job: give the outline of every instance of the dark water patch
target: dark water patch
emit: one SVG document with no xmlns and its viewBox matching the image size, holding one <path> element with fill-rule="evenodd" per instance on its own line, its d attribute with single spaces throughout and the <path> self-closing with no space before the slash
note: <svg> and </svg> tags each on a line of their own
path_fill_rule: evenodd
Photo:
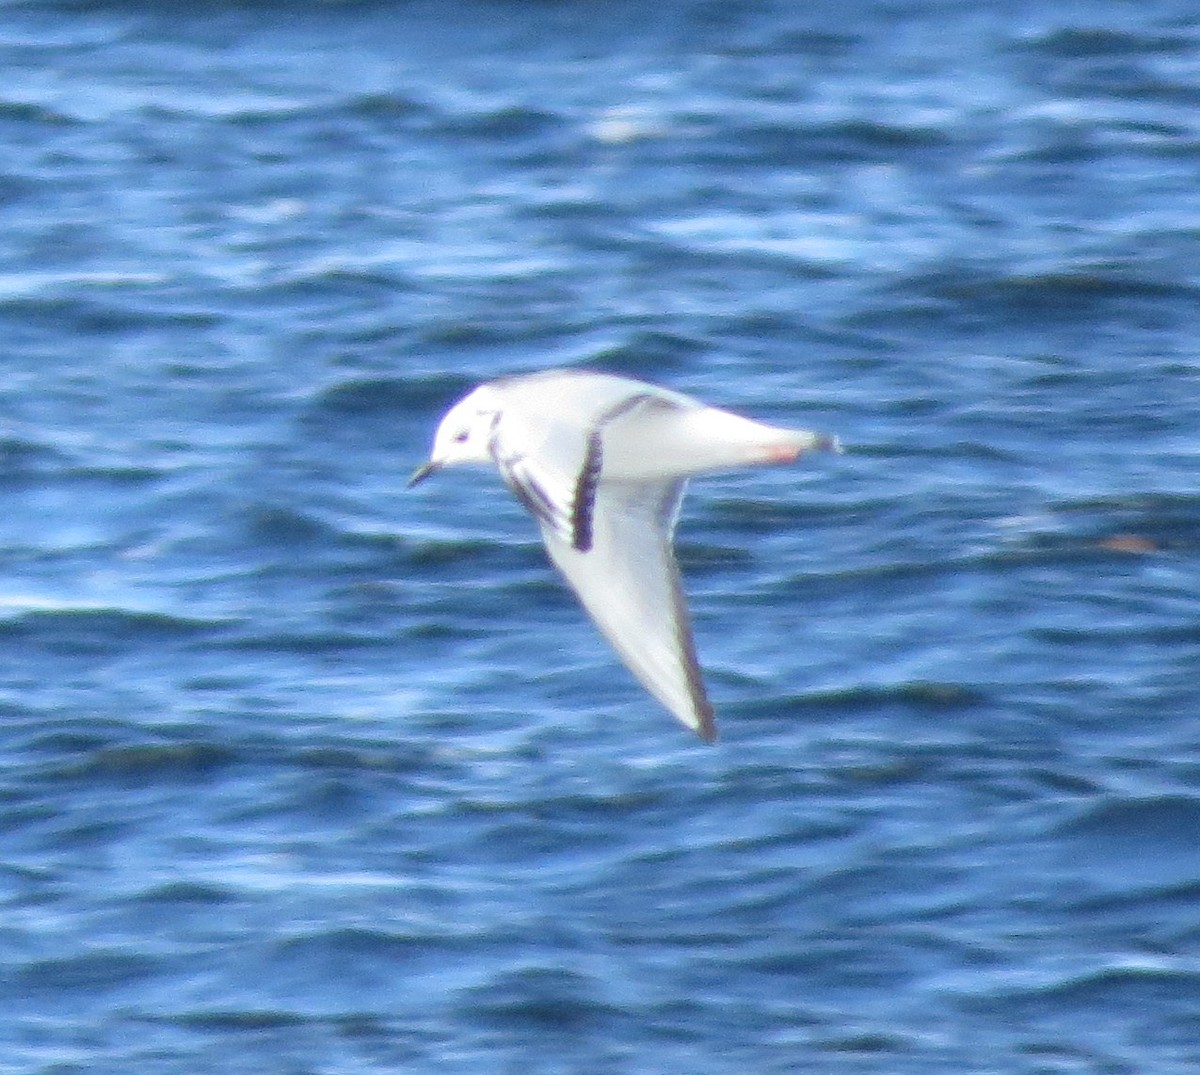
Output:
<svg viewBox="0 0 1200 1075">
<path fill-rule="evenodd" d="M 344 832 L 353 822 L 370 818 L 376 807 L 376 800 L 372 792 L 376 774 L 368 774 L 361 771 L 340 773 L 327 769 L 319 773 L 308 771 L 286 780 L 285 795 L 263 814 L 276 824 L 286 817 L 296 824 L 310 828 L 314 833 L 322 831 Z"/>
<path fill-rule="evenodd" d="M 225 536 L 230 539 L 226 554 L 232 558 L 245 557 L 247 566 L 264 584 L 289 579 L 325 597 L 354 599 L 362 595 L 377 601 L 386 595 L 386 590 L 371 591 L 373 585 L 384 587 L 398 576 L 403 579 L 414 566 L 420 566 L 422 556 L 411 557 L 411 548 L 402 535 L 387 529 L 374 530 L 360 529 L 360 519 L 344 516 L 339 509 L 313 504 L 308 510 L 281 503 L 246 503 L 232 513 L 237 527 L 226 527 Z"/>
<path fill-rule="evenodd" d="M 266 100 L 262 95 L 250 93 L 241 96 L 219 97 L 198 104 L 190 98 L 154 101 L 139 110 L 140 117 L 156 127 L 161 122 L 175 124 L 216 120 L 231 128 L 280 138 L 284 135 L 302 140 L 319 138 L 331 149 L 337 138 L 329 132 L 335 125 L 346 140 L 368 123 L 394 131 L 397 125 L 412 130 L 426 129 L 440 122 L 441 112 L 428 103 L 407 95 L 398 89 L 388 92 L 358 92 L 349 84 L 342 93 L 315 100 L 303 94 L 278 95 Z"/>
<path fill-rule="evenodd" d="M 1191 54 L 1196 46 L 1195 36 L 1181 33 L 1166 33 L 1148 27 L 1138 32 L 1095 25 L 1090 26 L 1060 27 L 1039 36 L 1024 39 L 1020 43 L 1020 49 L 1033 49 L 1061 59 L 1089 58 L 1104 58 L 1116 56 L 1169 55 Z"/>
<path fill-rule="evenodd" d="M 363 958 L 384 963 L 409 960 L 414 954 L 427 954 L 439 945 L 427 938 L 404 935 L 371 928 L 345 928 L 327 931 L 314 932 L 281 940 L 273 946 L 272 958 L 286 964 L 307 964 L 313 961 L 321 962 Z"/>
<path fill-rule="evenodd" d="M 1034 766 L 1029 769 L 1029 777 L 1058 795 L 1074 799 L 1084 799 L 1098 796 L 1105 791 L 1099 778 L 1083 773 L 1070 772 L 1062 768 L 1045 768 Z"/>
<path fill-rule="evenodd" d="M 930 549 L 930 560 L 905 562 L 902 558 L 912 552 L 909 542 L 895 536 L 887 547 L 872 551 L 870 558 L 882 561 L 843 571 L 810 572 L 785 579 L 779 584 L 787 588 L 801 587 L 808 600 L 873 591 L 880 596 L 910 592 L 916 585 L 929 585 L 941 578 L 959 587 L 972 578 L 981 580 L 1058 567 L 1070 572 L 1108 564 L 1116 578 L 1141 569 L 1138 565 L 1162 550 L 1156 541 L 1136 531 L 1105 529 L 1096 534 L 1028 533 L 985 551 L 967 555 L 950 555 Z M 981 532 L 978 541 L 988 541 L 988 535 Z M 1172 624 L 1166 628 L 1171 633 L 1177 628 Z"/>
<path fill-rule="evenodd" d="M 258 505 L 245 511 L 243 520 L 249 539 L 255 544 L 279 550 L 296 550 L 326 545 L 332 541 L 336 532 L 332 527 L 313 516 L 290 507 Z"/>
<path fill-rule="evenodd" d="M 0 124 L 63 127 L 78 125 L 81 121 L 64 112 L 39 103 L 5 100 L 0 102 Z"/>
<path fill-rule="evenodd" d="M 351 316 L 376 316 L 379 305 L 394 300 L 397 294 L 411 290 L 412 286 L 403 267 L 372 264 L 304 262 L 290 268 L 285 274 L 257 283 L 252 290 L 229 295 L 227 301 L 250 304 L 257 309 L 265 308 L 288 312 L 297 320 L 321 321 L 338 315 L 339 320 Z"/>
<path fill-rule="evenodd" d="M 1097 939 L 1114 948 L 1129 944 L 1145 959 L 1169 959 L 1181 952 L 1190 951 L 1200 934 L 1200 916 L 1197 912 L 1197 898 L 1200 894 L 1200 876 L 1190 875 L 1182 880 L 1157 875 L 1153 869 L 1143 878 L 1139 868 L 1122 875 L 1094 876 L 1062 860 L 1052 862 L 1057 883 L 1055 902 L 1065 915 L 1090 930 Z"/>
<path fill-rule="evenodd" d="M 958 297 L 969 297 L 985 292 L 991 300 L 1040 310 L 1064 303 L 1071 310 L 1089 307 L 1095 303 L 1117 299 L 1153 299 L 1194 301 L 1200 291 L 1184 282 L 1133 275 L 1122 269 L 1098 265 L 1093 267 L 1081 266 L 1076 269 L 1025 275 L 1012 275 L 992 280 L 977 290 L 971 287 L 950 285 L 945 288 L 946 293 Z"/>
<path fill-rule="evenodd" d="M 475 387 L 473 382 L 464 377 L 445 374 L 401 378 L 383 377 L 353 377 L 333 383 L 322 389 L 312 402 L 309 414 L 312 419 L 326 418 L 338 422 L 353 419 L 382 417 L 387 418 L 435 417 Z"/>
<path fill-rule="evenodd" d="M 724 854 L 734 855 L 745 864 L 739 867 L 753 883 L 725 894 L 729 902 L 745 911 L 768 914 L 782 904 L 802 898 L 803 883 L 799 872 L 812 866 L 826 864 L 831 851 L 841 841 L 854 837 L 858 827 L 849 817 L 831 818 L 820 810 L 813 795 L 820 789 L 821 778 L 796 766 L 784 767 L 770 762 L 738 763 L 718 778 L 725 786 L 711 797 L 718 802 L 736 787 L 754 789 L 752 799 L 757 816 L 740 818 L 745 828 L 723 832 L 714 841 Z M 679 852 L 651 852 L 627 859 L 630 864 L 659 864 Z M 780 805 L 788 808 L 786 813 L 774 813 Z M 772 812 L 771 824 L 761 824 L 769 817 L 767 810 Z"/>
<path fill-rule="evenodd" d="M 1107 800 L 1089 808 L 1078 817 L 1060 826 L 1056 834 L 1059 860 L 1065 865 L 1107 888 L 1155 888 L 1165 884 L 1200 883 L 1200 845 L 1195 838 L 1200 829 L 1200 800 L 1177 795 L 1141 799 Z"/>
<path fill-rule="evenodd" d="M 37 192 L 37 185 L 34 179 L 9 175 L 0 175 L 0 209 L 7 209 L 16 207 L 22 200 L 35 196 Z"/>
<path fill-rule="evenodd" d="M 1127 142 L 1131 148 L 1139 145 L 1155 154 L 1170 157 L 1181 155 L 1193 157 L 1200 153 L 1200 140 L 1193 129 L 1181 123 L 1130 119 L 1110 122 L 1106 129 L 1118 135 L 1129 135 L 1128 139 L 1118 138 L 1118 144 Z M 1155 240 L 1165 244 L 1180 244 L 1189 243 L 1195 239 L 1195 228 L 1181 220 L 1177 228 L 1155 231 L 1153 226 L 1137 233 L 1145 241 Z"/>
<path fill-rule="evenodd" d="M 774 979 L 784 982 L 815 980 L 828 992 L 844 996 L 885 987 L 900 988 L 911 987 L 917 977 L 914 969 L 907 965 L 904 954 L 876 948 L 869 950 L 852 941 L 827 940 L 790 945 L 780 937 L 773 950 L 756 955 L 742 954 L 739 962 L 748 972 L 765 981 Z"/>
<path fill-rule="evenodd" d="M 1197 290 L 1185 282 L 1138 274 L 1128 269 L 1085 265 L 1034 273 L 993 273 L 966 266 L 955 272 L 935 270 L 887 286 L 883 302 L 909 301 L 917 310 L 922 302 L 935 304 L 929 309 L 953 310 L 958 316 L 974 316 L 991 323 L 1017 319 L 1027 328 L 1030 318 L 1041 324 L 1064 323 L 1083 316 L 1103 316 L 1128 321 L 1131 303 L 1174 311 L 1184 302 L 1197 302 Z"/>
<path fill-rule="evenodd" d="M 1082 546 L 1109 553 L 1143 554 L 1164 553 L 1189 553 L 1200 550 L 1200 499 L 1190 495 L 1135 495 L 1128 495 L 1059 501 L 1047 505 L 1044 528 L 1038 533 L 1038 517 L 1030 519 L 1026 540 L 1041 547 Z"/>
<path fill-rule="evenodd" d="M 52 294 L 11 298 L 0 304 L 0 321 L 10 326 L 9 332 L 24 333 L 35 327 L 56 336 L 66 328 L 82 337 L 119 337 L 162 330 L 178 331 L 187 328 L 202 330 L 220 324 L 220 317 L 216 312 L 197 310 L 183 311 L 167 303 L 161 310 L 134 298 L 146 289 L 144 283 L 132 278 L 124 289 L 112 285 L 109 289 L 119 294 L 124 290 L 125 301 L 106 301 L 90 296 Z M 64 282 L 59 289 L 78 286 Z"/>
<path fill-rule="evenodd" d="M 241 924 L 261 906 L 261 896 L 252 890 L 203 880 L 166 881 L 140 891 L 128 891 L 129 873 L 123 872 L 95 898 L 103 910 L 93 927 L 107 936 L 126 938 L 129 949 L 161 950 L 180 955 L 195 968 L 211 965 L 211 950 L 234 940 Z M 137 843 L 138 833 L 156 822 L 156 815 L 146 808 L 137 821 L 108 836 L 107 841 L 82 846 L 80 854 L 91 853 L 99 857 L 120 856 Z M 179 833 L 173 845 L 186 855 L 197 850 L 199 842 L 192 841 L 193 831 Z M 47 851 L 57 857 L 63 856 L 62 844 L 55 833 L 52 844 L 47 841 Z M 135 814 L 126 797 L 113 803 L 113 809 Z M 173 819 L 196 817 L 186 806 L 172 810 Z M 160 811 L 169 809 L 170 791 L 160 787 Z M 162 819 L 164 829 L 179 821 Z"/>
<path fill-rule="evenodd" d="M 174 787 L 182 781 L 192 784 L 209 783 L 239 760 L 239 752 L 224 744 L 197 742 L 175 743 L 129 743 L 108 745 L 71 760 L 61 759 L 54 767 L 42 766 L 42 779 L 54 784 L 61 781 L 92 785 L 96 784 L 140 788 L 163 784 Z"/>
<path fill-rule="evenodd" d="M 324 773 L 384 775 L 412 774 L 431 775 L 441 770 L 442 766 L 435 758 L 436 744 L 407 742 L 402 745 L 391 740 L 372 748 L 355 748 L 336 743 L 320 746 L 304 747 L 294 752 L 285 750 L 280 760 L 305 771 Z"/>
<path fill-rule="evenodd" d="M 692 580 L 721 577 L 732 567 L 751 565 L 757 558 L 742 545 L 720 544 L 711 541 L 701 542 L 677 538 L 676 553 L 686 584 Z"/>
<path fill-rule="evenodd" d="M 523 970 L 507 972 L 482 985 L 460 991 L 458 1003 L 461 1016 L 475 1023 L 483 1022 L 516 1034 L 535 1027 L 554 1038 L 606 1027 L 620 1018 L 621 1011 L 602 1001 L 598 984 L 591 977 L 575 971 L 553 967 L 531 967 Z"/>
<path fill-rule="evenodd" d="M 733 167 L 769 171 L 777 169 L 893 163 L 907 154 L 927 162 L 930 157 L 954 144 L 956 136 L 952 129 L 935 126 L 889 122 L 883 119 L 851 118 L 822 123 L 806 120 L 799 112 L 800 122 L 781 123 L 747 121 L 741 124 L 736 138 L 702 140 L 689 149 L 687 154 L 695 163 L 710 169 L 727 169 Z"/>
<path fill-rule="evenodd" d="M 863 498 L 850 502 L 839 500 L 815 500 L 803 490 L 792 496 L 759 497 L 743 493 L 732 494 L 721 491 L 706 492 L 703 504 L 705 522 L 726 532 L 749 535 L 775 534 L 805 528 L 813 529 L 855 524 L 894 510 L 896 506 L 893 500 Z M 754 555 L 746 545 L 730 546 L 708 544 L 700 534 L 688 535 L 689 524 L 685 520 L 683 538 L 678 548 L 688 547 L 699 562 L 727 554 L 735 559 Z M 888 447 L 888 457 L 895 458 L 895 449 Z"/>
<path fill-rule="evenodd" d="M 22 738 L 16 739 L 16 725 L 11 722 L 6 724 L 10 743 L 36 753 L 44 753 L 49 756 L 79 754 L 103 749 L 112 744 L 127 742 L 132 728 L 126 719 L 112 713 L 78 715 L 73 712 L 64 713 L 51 704 L 43 710 L 30 711 L 31 719 L 23 720 L 19 726 Z"/>
<path fill-rule="evenodd" d="M 733 313 L 722 320 L 721 337 L 728 347 L 736 344 L 738 354 L 774 354 L 778 344 L 787 353 L 793 352 L 809 354 L 813 349 L 847 351 L 844 360 L 846 370 L 885 370 L 891 367 L 892 346 L 888 341 L 876 336 L 846 331 L 835 325 L 813 322 L 800 311 L 752 309 Z M 837 399 L 832 400 L 814 384 L 813 378 L 820 376 L 820 364 L 812 363 L 812 369 L 806 369 L 804 378 L 797 384 L 793 380 L 793 391 L 802 391 L 804 403 L 816 402 L 823 406 L 837 405 Z M 760 394 L 763 405 L 778 405 L 781 401 L 768 385 L 761 386 L 757 382 L 736 387 Z M 847 387 L 843 376 L 839 387 L 843 392 Z"/>
<path fill-rule="evenodd" d="M 663 236 L 661 228 L 655 228 L 650 238 L 638 237 L 637 246 L 643 261 L 642 271 L 648 280 L 666 276 L 696 276 L 697 286 L 704 287 L 704 282 L 735 275 L 766 286 L 781 273 L 793 274 L 803 280 L 817 282 L 836 280 L 842 271 L 819 249 L 815 250 L 798 237 L 765 237 L 758 228 L 751 237 L 746 237 L 740 228 L 732 231 L 724 224 L 711 235 Z M 698 331 L 724 327 L 718 317 L 695 314 L 689 319 L 680 319 L 685 326 L 691 321 Z M 717 304 L 720 284 L 709 284 L 714 288 L 713 305 Z M 623 237 L 620 244 L 626 248 L 634 240 Z M 702 350 L 712 349 L 712 343 L 706 342 Z"/>
<path fill-rule="evenodd" d="M 22 484 L 43 479 L 74 467 L 74 462 L 67 454 L 50 445 L 12 435 L 0 438 L 0 483 Z"/>
<path fill-rule="evenodd" d="M 413 642 L 420 643 L 435 643 L 452 642 L 465 639 L 483 639 L 493 636 L 494 628 L 487 626 L 476 626 L 463 622 L 461 617 L 447 614 L 443 617 L 423 620 L 404 628 L 404 637 Z"/>
<path fill-rule="evenodd" d="M 542 604 L 548 601 L 558 606 L 557 596 L 564 587 L 553 570 L 531 524 L 524 518 L 518 518 L 517 540 L 491 541 L 487 538 L 437 539 L 402 542 L 395 558 L 395 575 L 402 586 L 408 584 L 419 587 L 415 593 L 433 606 L 444 600 L 445 613 L 451 614 L 456 610 L 469 620 L 498 613 L 505 623 L 515 610 L 511 602 L 515 596 Z M 471 585 L 470 595 L 466 599 L 460 588 L 465 584 Z M 408 591 L 403 598 L 411 601 L 415 591 Z M 454 591 L 443 587 L 460 587 Z"/>
<path fill-rule="evenodd" d="M 283 1010 L 258 1009 L 254 1010 L 215 1009 L 211 1010 L 187 1012 L 168 1017 L 160 1017 L 159 1021 L 166 1021 L 194 1030 L 257 1034 L 265 1030 L 288 1029 L 304 1025 L 310 1021 L 308 1017 Z"/>
<path fill-rule="evenodd" d="M 190 641 L 226 627 L 222 622 L 164 613 L 144 612 L 113 608 L 20 610 L 0 621 L 0 639 L 38 645 L 45 653 L 63 656 L 85 656 L 124 651 L 131 646 L 163 645 Z"/>
<path fill-rule="evenodd" d="M 810 56 L 826 59 L 841 59 L 865 43 L 865 34 L 853 28 L 842 30 L 832 29 L 815 21 L 811 27 L 802 30 L 794 28 L 788 23 L 771 28 L 764 39 L 748 41 L 744 43 L 727 42 L 726 47 L 731 55 L 745 55 L 749 57 L 761 57 L 765 55 Z M 795 93 L 789 86 L 788 99 Z"/>
<path fill-rule="evenodd" d="M 597 372 L 605 372 L 652 381 L 670 379 L 671 375 L 687 368 L 691 359 L 706 350 L 709 345 L 702 337 L 676 332 L 645 330 L 634 330 L 620 341 L 594 350 L 588 357 L 587 368 Z"/>
<path fill-rule="evenodd" d="M 191 908 L 220 907 L 234 902 L 238 899 L 231 890 L 217 885 L 190 881 L 178 881 L 165 883 L 138 893 L 130 899 L 136 905 L 156 912 L 176 908 Z"/>
<path fill-rule="evenodd" d="M 467 564 L 477 565 L 482 570 L 485 565 L 496 564 L 497 545 L 488 539 L 476 538 L 409 539 L 402 545 L 402 554 L 407 565 L 416 568 L 429 568 Z M 518 562 L 526 564 L 531 563 L 531 557 L 515 548 L 509 555 L 512 559 L 506 565 L 513 568 Z"/>
<path fill-rule="evenodd" d="M 88 1006 L 102 999 L 105 994 L 143 985 L 170 969 L 164 960 L 119 950 L 100 948 L 77 955 L 30 961 L 11 968 L 11 983 L 16 995 L 27 1001 L 37 997 L 52 998 L 53 1004 L 78 1003 Z M 10 1003 L 16 1003 L 15 997 L 10 996 Z"/>
<path fill-rule="evenodd" d="M 334 657 L 351 652 L 386 647 L 394 641 L 385 633 L 375 628 L 350 630 L 346 623 L 338 624 L 328 621 L 314 624 L 310 618 L 304 617 L 290 622 L 252 625 L 225 634 L 211 643 L 211 650 L 250 654 L 254 653 L 299 656 L 325 656 Z"/>
<path fill-rule="evenodd" d="M 990 552 L 974 556 L 939 556 L 930 550 L 928 560 L 909 560 L 912 551 L 910 543 L 892 535 L 888 545 L 867 557 L 859 556 L 859 566 L 841 570 L 827 570 L 819 574 L 809 572 L 785 577 L 774 586 L 778 600 L 791 601 L 798 592 L 808 601 L 845 597 L 855 598 L 869 593 L 878 601 L 915 592 L 930 592 L 942 580 L 955 579 L 989 573 L 997 567 L 1005 568 L 1022 562 L 1022 554 L 1027 561 L 1037 559 L 1033 553 Z"/>
<path fill-rule="evenodd" d="M 336 114 L 339 119 L 343 113 L 391 124 L 399 120 L 409 123 L 436 125 L 441 112 L 427 101 L 394 90 L 390 92 L 377 92 L 356 94 L 353 98 L 337 103 Z"/>
<path fill-rule="evenodd" d="M 1085 1017 L 1102 1009 L 1110 1020 L 1156 1023 L 1169 1013 L 1180 1015 L 1195 1011 L 1200 999 L 1200 974 L 1186 970 L 1155 966 L 1148 960 L 1145 966 L 1114 967 L 1076 975 L 1035 987 L 1006 989 L 974 1001 L 970 1007 L 1021 1015 L 1042 1024 Z"/>
<path fill-rule="evenodd" d="M 534 812 L 557 826 L 571 826 L 577 833 L 583 829 L 596 829 L 598 835 L 608 825 L 619 825 L 643 815 L 653 813 L 668 805 L 663 790 L 651 789 L 620 791 L 609 790 L 593 793 L 576 792 L 549 796 L 539 802 Z"/>
<path fill-rule="evenodd" d="M 1057 626 L 1032 627 L 1027 631 L 1030 638 L 1043 642 L 1066 646 L 1093 645 L 1108 647 L 1115 645 L 1146 647 L 1163 644 L 1200 643 L 1200 623 L 1191 622 L 1182 625 L 1146 626 L 1116 625 L 1112 626 L 1098 625 L 1094 623 L 1075 627 Z"/>
<path fill-rule="evenodd" d="M 461 956 L 462 946 L 453 939 L 395 933 L 377 929 L 348 927 L 325 930 L 275 941 L 263 955 L 259 972 L 267 975 L 275 991 L 291 995 L 306 1006 L 335 1011 L 354 1010 L 374 998 L 396 998 L 412 987 L 413 976 L 437 972 L 446 962 Z"/>
<path fill-rule="evenodd" d="M 143 491 L 144 487 L 172 476 L 171 468 L 145 464 L 131 463 L 127 464 L 91 462 L 80 458 L 71 464 L 70 471 L 59 475 L 57 484 L 61 487 L 77 487 L 82 492 L 92 492 L 85 487 L 91 485 L 98 495 L 106 490 L 113 491 L 127 490 L 135 494 Z"/>
<path fill-rule="evenodd" d="M 523 312 L 526 297 L 515 292 L 510 299 L 493 307 L 486 303 L 480 311 L 456 312 L 453 317 L 439 319 L 423 324 L 414 345 L 426 359 L 421 365 L 427 368 L 435 364 L 456 369 L 468 368 L 485 372 L 480 380 L 521 370 L 541 369 L 548 364 L 544 356 L 553 353 L 560 344 L 563 333 L 574 327 L 571 323 L 558 328 L 548 328 Z M 539 291 L 528 299 L 536 307 L 560 296 L 553 286 L 539 280 L 530 289 Z M 539 293 L 542 285 L 551 287 L 552 294 Z M 522 285 L 521 280 L 511 280 L 514 289 Z"/>
<path fill-rule="evenodd" d="M 1097 65 L 1078 77 L 1074 85 L 1077 90 L 1085 93 L 1104 94 L 1118 100 L 1124 99 L 1144 105 L 1153 101 L 1184 109 L 1193 109 L 1200 104 L 1200 88 L 1192 78 L 1167 79 L 1151 66 L 1135 61 L 1112 62 Z"/>
<path fill-rule="evenodd" d="M 734 704 L 740 717 L 766 717 L 789 713 L 816 711 L 826 715 L 849 715 L 878 712 L 880 708 L 902 708 L 917 713 L 945 712 L 971 709 L 988 703 L 988 697 L 978 687 L 961 684 L 916 681 L 898 683 L 890 686 L 854 687 L 840 690 L 809 692 Z"/>
<path fill-rule="evenodd" d="M 494 140 L 506 143 L 505 155 L 513 153 L 512 143 L 561 137 L 566 134 L 574 135 L 574 127 L 566 122 L 560 114 L 543 109 L 513 104 L 502 104 L 495 107 L 475 111 L 467 110 L 443 110 L 437 122 L 438 134 L 442 137 L 465 137 L 484 140 Z M 527 153 L 529 146 L 521 146 L 521 153 Z"/>
<path fill-rule="evenodd" d="M 859 1055 L 874 1057 L 887 1055 L 898 1058 L 915 1052 L 915 1044 L 913 1040 L 892 1033 L 864 1031 L 825 1037 L 818 1036 L 814 1043 L 816 1048 L 829 1053 Z"/>
<path fill-rule="evenodd" d="M 840 122 L 812 129 L 812 140 L 806 138 L 803 143 L 818 155 L 823 145 L 833 159 L 844 160 L 874 159 L 882 154 L 892 163 L 899 152 L 913 150 L 926 154 L 939 147 L 949 144 L 953 137 L 951 130 L 940 127 L 889 123 L 882 120 L 866 120 L 861 119 Z"/>
</svg>

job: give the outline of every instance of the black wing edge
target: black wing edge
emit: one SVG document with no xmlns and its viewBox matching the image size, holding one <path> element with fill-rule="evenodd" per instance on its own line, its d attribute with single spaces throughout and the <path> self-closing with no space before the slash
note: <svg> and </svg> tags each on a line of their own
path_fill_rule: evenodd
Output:
<svg viewBox="0 0 1200 1075">
<path fill-rule="evenodd" d="M 562 514 L 552 499 L 539 482 L 520 467 L 520 457 L 509 460 L 497 460 L 501 474 L 505 482 L 521 504 L 536 518 L 556 530 L 560 529 L 563 521 Z"/>
<path fill-rule="evenodd" d="M 598 427 L 589 435 L 583 464 L 577 478 L 571 517 L 572 546 L 579 552 L 586 552 L 591 549 L 593 541 L 593 523 L 596 495 L 603 463 L 602 431 Z"/>
<path fill-rule="evenodd" d="M 672 598 L 675 608 L 675 621 L 678 626 L 677 641 L 684 656 L 687 683 L 694 709 L 699 719 L 699 726 L 695 731 L 704 742 L 711 743 L 717 739 L 714 709 L 707 695 L 695 645 L 690 615 L 683 589 L 681 575 L 672 555 L 671 560 L 671 580 Z"/>
</svg>

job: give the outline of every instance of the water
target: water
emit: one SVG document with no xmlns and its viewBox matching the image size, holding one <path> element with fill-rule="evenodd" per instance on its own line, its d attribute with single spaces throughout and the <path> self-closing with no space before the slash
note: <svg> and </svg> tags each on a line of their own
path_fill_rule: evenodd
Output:
<svg viewBox="0 0 1200 1075">
<path fill-rule="evenodd" d="M 1186 4 L 728 3 L 85 5 L 32 0 L 4 5 L 0 110 L 0 464 L 3 960 L 0 1070 L 18 1072 L 1031 1073 L 1185 1073 L 1200 1064 L 1200 606 L 1198 582 L 1200 20 Z M 631 682 L 546 565 L 532 525 L 491 476 L 453 473 L 405 494 L 443 407 L 479 379 L 566 363 L 630 373 L 769 420 L 838 432 L 847 455 L 693 483 L 678 543 L 722 738 L 710 749 L 687 735 Z"/>
</svg>

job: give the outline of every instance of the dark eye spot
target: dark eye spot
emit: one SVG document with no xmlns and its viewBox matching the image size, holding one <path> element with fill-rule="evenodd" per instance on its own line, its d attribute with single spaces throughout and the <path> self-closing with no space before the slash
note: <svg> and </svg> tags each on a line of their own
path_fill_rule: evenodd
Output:
<svg viewBox="0 0 1200 1075">
<path fill-rule="evenodd" d="M 454 434 L 453 439 L 455 443 L 463 443 L 467 441 L 469 434 L 467 430 L 460 430 Z"/>
</svg>

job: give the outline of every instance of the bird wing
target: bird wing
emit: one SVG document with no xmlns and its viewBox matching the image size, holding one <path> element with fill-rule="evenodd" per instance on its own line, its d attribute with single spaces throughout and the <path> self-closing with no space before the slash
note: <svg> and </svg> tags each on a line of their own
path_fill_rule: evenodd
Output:
<svg viewBox="0 0 1200 1075">
<path fill-rule="evenodd" d="M 539 516 L 543 539 L 552 560 L 574 590 L 591 617 L 641 684 L 683 723 L 709 742 L 716 737 L 713 712 L 703 685 L 680 576 L 670 541 L 685 486 L 685 481 L 645 483 L 605 482 L 597 477 L 590 494 L 590 541 L 582 549 L 571 536 Z"/>
<path fill-rule="evenodd" d="M 495 457 L 503 481 L 522 504 L 538 521 L 542 527 L 569 541 L 574 537 L 571 519 L 573 512 L 573 499 L 569 486 L 564 484 L 554 472 L 538 466 L 536 462 L 521 454 Z"/>
<path fill-rule="evenodd" d="M 606 638 L 645 688 L 682 722 L 708 741 L 716 737 L 712 711 L 703 684 L 671 539 L 686 481 L 677 476 L 647 481 L 614 481 L 605 477 L 605 451 L 627 454 L 657 416 L 692 406 L 689 400 L 631 389 L 629 382 L 614 378 L 559 377 L 551 383 L 542 378 L 510 384 L 506 408 L 494 432 L 490 450 L 505 482 L 538 522 L 549 555 Z M 538 392 L 537 417 L 522 395 L 526 390 Z M 556 407 L 543 406 L 548 389 Z"/>
<path fill-rule="evenodd" d="M 495 427 L 490 451 L 507 486 L 534 517 L 578 551 L 587 552 L 592 546 L 596 501 L 604 460 L 604 438 L 607 427 L 632 414 L 678 407 L 647 393 L 625 391 L 614 400 L 601 398 L 602 408 L 588 424 L 572 422 L 557 414 L 532 422 L 516 408 L 504 414 Z"/>
</svg>

